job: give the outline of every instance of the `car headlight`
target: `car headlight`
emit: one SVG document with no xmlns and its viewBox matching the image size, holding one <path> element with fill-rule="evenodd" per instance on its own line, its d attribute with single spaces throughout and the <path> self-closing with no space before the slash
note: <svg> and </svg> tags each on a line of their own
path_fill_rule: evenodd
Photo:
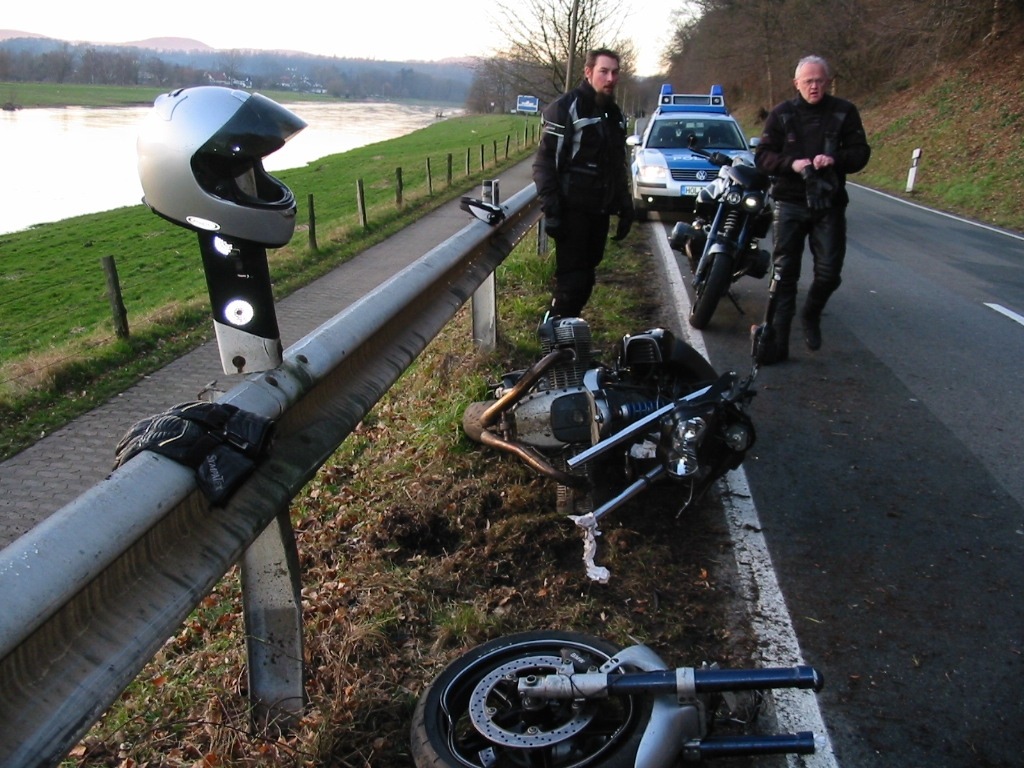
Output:
<svg viewBox="0 0 1024 768">
<path fill-rule="evenodd" d="M 639 165 L 637 171 L 637 182 L 652 184 L 655 183 L 665 183 L 668 178 L 668 170 L 666 167 L 657 165 Z"/>
</svg>

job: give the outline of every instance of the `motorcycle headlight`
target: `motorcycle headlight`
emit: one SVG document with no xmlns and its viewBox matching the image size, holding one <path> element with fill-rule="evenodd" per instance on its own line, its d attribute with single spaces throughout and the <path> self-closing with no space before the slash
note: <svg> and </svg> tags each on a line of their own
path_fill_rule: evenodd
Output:
<svg viewBox="0 0 1024 768">
<path fill-rule="evenodd" d="M 674 423 L 669 438 L 669 448 L 667 456 L 667 471 L 677 477 L 686 477 L 695 474 L 699 469 L 697 450 L 707 428 L 707 422 L 699 416 L 679 420 Z"/>
<path fill-rule="evenodd" d="M 734 190 L 730 190 L 725 197 L 725 202 L 730 205 L 734 206 L 740 204 L 742 197 L 741 192 Z"/>
<path fill-rule="evenodd" d="M 763 196 L 757 193 L 748 193 L 743 198 L 743 205 L 748 211 L 755 212 L 759 210 L 763 207 Z"/>
</svg>

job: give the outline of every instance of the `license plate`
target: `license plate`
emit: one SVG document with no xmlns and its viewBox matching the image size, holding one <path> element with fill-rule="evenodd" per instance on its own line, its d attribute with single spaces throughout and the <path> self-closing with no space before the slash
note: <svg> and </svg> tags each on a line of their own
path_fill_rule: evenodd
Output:
<svg viewBox="0 0 1024 768">
<path fill-rule="evenodd" d="M 684 186 L 682 189 L 682 196 L 694 196 L 698 195 L 703 188 L 702 186 Z"/>
</svg>

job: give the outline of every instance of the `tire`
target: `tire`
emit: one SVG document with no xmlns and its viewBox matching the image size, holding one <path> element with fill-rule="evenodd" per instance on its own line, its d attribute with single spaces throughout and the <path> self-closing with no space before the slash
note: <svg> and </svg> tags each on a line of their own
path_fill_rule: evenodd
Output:
<svg viewBox="0 0 1024 768">
<path fill-rule="evenodd" d="M 647 222 L 649 219 L 649 212 L 647 208 L 636 204 L 634 201 L 634 219 L 638 222 Z"/>
<path fill-rule="evenodd" d="M 614 655 L 618 649 L 605 641 L 584 634 L 556 631 L 536 631 L 502 637 L 476 647 L 451 663 L 422 694 L 416 707 L 411 724 L 411 750 L 416 768 L 483 768 L 488 765 L 558 768 L 631 768 L 652 708 L 651 697 L 610 697 L 592 700 L 581 708 L 572 708 L 567 701 L 534 702 L 527 709 L 515 691 L 516 681 L 527 674 L 552 672 L 564 649 L 571 649 L 598 667 Z M 492 683 L 474 697 L 474 689 L 490 675 Z M 471 720 L 470 708 L 482 726 L 478 729 Z"/>
<path fill-rule="evenodd" d="M 722 296 L 726 293 L 731 281 L 732 259 L 720 253 L 716 255 L 708 272 L 707 278 L 699 288 L 689 317 L 689 324 L 696 329 L 704 329 L 710 321 Z"/>
</svg>

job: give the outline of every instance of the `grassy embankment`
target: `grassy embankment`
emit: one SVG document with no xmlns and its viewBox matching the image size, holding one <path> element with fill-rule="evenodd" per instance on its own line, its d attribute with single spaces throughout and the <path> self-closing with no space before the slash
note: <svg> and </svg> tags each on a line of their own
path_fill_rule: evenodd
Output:
<svg viewBox="0 0 1024 768">
<path fill-rule="evenodd" d="M 210 336 L 209 303 L 195 234 L 174 226 L 140 205 L 33 227 L 22 232 L 0 236 L 0 278 L 5 282 L 5 300 L 0 303 L 0 418 L 0 456 L 10 456 L 46 432 L 94 406 Z M 297 232 L 290 245 L 270 252 L 271 273 L 279 299 L 406 225 L 410 221 L 495 174 L 502 167 L 528 156 L 536 140 L 536 122 L 507 115 L 462 117 L 442 121 L 407 136 L 367 146 L 277 174 L 294 192 L 299 204 Z M 130 339 L 115 338 L 100 258 L 114 255 L 128 313 Z M 360 228 L 356 203 L 357 180 L 363 181 L 369 227 Z M 308 247 L 308 196 L 315 198 L 317 250 Z M 396 168 L 402 168 L 403 203 L 400 209 L 396 203 Z M 447 182 L 448 156 L 452 157 L 452 183 Z M 427 162 L 432 176 L 428 192 Z"/>
<path fill-rule="evenodd" d="M 125 86 L 0 82 L 0 104 L 23 108 L 52 107 L 112 107 L 150 105 L 158 95 L 167 90 L 162 88 L 142 86 Z M 260 91 L 265 95 L 277 101 L 332 101 L 331 97 L 315 94 L 303 94 L 287 91 Z"/>
<path fill-rule="evenodd" d="M 447 661 L 469 646 L 501 634 L 550 627 L 590 632 L 625 644 L 639 638 L 679 664 L 715 660 L 729 667 L 750 662 L 754 650 L 733 592 L 733 557 L 720 513 L 712 503 L 676 518 L 671 488 L 653 489 L 604 524 L 598 559 L 614 573 L 608 586 L 589 582 L 584 573 L 581 542 L 572 523 L 556 513 L 554 487 L 514 459 L 474 445 L 461 435 L 461 415 L 467 403 L 482 399 L 502 371 L 524 367 L 537 358 L 536 323 L 546 300 L 553 259 L 537 256 L 535 244 L 526 239 L 498 271 L 502 335 L 497 351 L 480 355 L 470 343 L 470 320 L 465 309 L 443 330 L 294 501 L 292 511 L 302 571 L 307 708 L 299 726 L 285 733 L 249 729 L 245 688 L 244 628 L 237 574 L 225 577 L 74 752 L 67 766 L 190 766 L 382 768 L 411 765 L 407 734 L 416 697 Z M 639 232 L 610 247 L 587 315 L 600 359 L 610 362 L 621 333 L 657 324 L 656 281 L 635 279 L 650 269 L 646 240 Z"/>
</svg>

